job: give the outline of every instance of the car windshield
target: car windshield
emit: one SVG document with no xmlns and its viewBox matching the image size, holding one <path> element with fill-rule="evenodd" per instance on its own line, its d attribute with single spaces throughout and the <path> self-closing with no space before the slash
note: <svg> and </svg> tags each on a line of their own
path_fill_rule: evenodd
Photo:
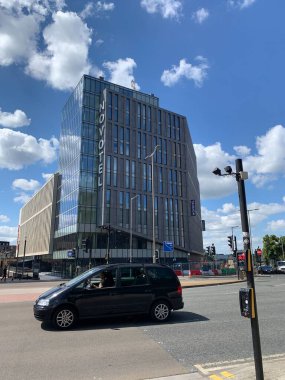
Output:
<svg viewBox="0 0 285 380">
<path fill-rule="evenodd" d="M 278 261 L 277 264 L 279 266 L 285 266 L 285 261 Z"/>
<path fill-rule="evenodd" d="M 97 268 L 93 268 L 85 272 L 74 278 L 66 283 L 65 282 L 65 286 L 70 287 L 79 283 L 90 276 L 91 274 L 95 274 L 99 272 L 102 268 L 103 267 L 95 267 Z"/>
</svg>

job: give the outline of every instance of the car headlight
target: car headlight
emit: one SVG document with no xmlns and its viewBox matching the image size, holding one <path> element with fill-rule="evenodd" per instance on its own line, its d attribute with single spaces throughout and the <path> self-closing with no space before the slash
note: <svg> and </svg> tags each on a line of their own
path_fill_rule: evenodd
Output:
<svg viewBox="0 0 285 380">
<path fill-rule="evenodd" d="M 48 299 L 40 299 L 37 304 L 37 305 L 42 306 L 49 306 L 49 304 L 50 300 Z"/>
</svg>

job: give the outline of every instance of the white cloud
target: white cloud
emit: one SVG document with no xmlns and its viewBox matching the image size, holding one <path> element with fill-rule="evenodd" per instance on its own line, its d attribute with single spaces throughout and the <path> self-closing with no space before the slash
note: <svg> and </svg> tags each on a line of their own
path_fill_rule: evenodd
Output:
<svg viewBox="0 0 285 380">
<path fill-rule="evenodd" d="M 41 138 L 37 140 L 35 137 L 20 132 L 7 129 L 0 129 L 0 168 L 3 168 L 11 170 L 17 170 L 40 161 L 46 164 L 53 162 L 57 157 L 57 152 L 59 143 L 57 139 L 53 137 L 49 140 L 43 139 Z"/>
<path fill-rule="evenodd" d="M 13 112 L 15 113 L 3 112 L 2 111 L 0 107 L 0 125 L 10 128 L 15 128 L 30 125 L 31 121 L 26 115 L 24 111 L 18 110 L 18 109 Z"/>
<path fill-rule="evenodd" d="M 14 14 L 13 14 L 4 10 L 0 12 L 0 65 L 7 66 L 16 63 L 20 63 L 28 58 L 36 48 L 36 41 L 39 31 L 39 25 L 42 18 L 37 14 L 27 14 L 27 15 L 20 13 Z"/>
<path fill-rule="evenodd" d="M 201 144 L 194 144 L 194 147 L 197 159 L 198 175 L 200 185 L 201 199 L 221 198 L 236 191 L 235 181 L 232 181 L 231 177 L 223 177 L 213 176 L 212 171 L 218 166 L 222 171 L 225 166 L 230 165 L 235 171 L 235 160 L 241 156 L 243 159 L 243 169 L 249 173 L 249 179 L 258 189 L 267 185 L 272 186 L 274 181 L 285 176 L 285 127 L 278 125 L 267 131 L 265 135 L 256 137 L 256 143 L 257 155 L 250 155 L 250 149 L 244 146 L 233 148 L 239 155 L 231 155 L 223 150 L 220 143 L 208 146 L 204 146 Z"/>
<path fill-rule="evenodd" d="M 1 223 L 6 222 L 8 222 L 10 219 L 5 215 L 0 215 L 0 221 Z"/>
<path fill-rule="evenodd" d="M 249 155 L 251 151 L 251 149 L 246 146 L 237 146 L 233 147 L 233 148 L 237 154 L 238 155 L 241 157 L 244 157 Z"/>
<path fill-rule="evenodd" d="M 26 194 L 28 193 L 21 192 L 15 197 L 14 198 L 14 202 L 18 203 L 25 204 L 32 198 L 32 195 Z"/>
<path fill-rule="evenodd" d="M 193 13 L 192 17 L 197 23 L 202 24 L 209 16 L 209 11 L 207 9 L 203 8 L 199 9 Z"/>
<path fill-rule="evenodd" d="M 45 51 L 41 53 L 34 53 L 31 57 L 26 71 L 31 75 L 37 79 L 45 80 L 54 88 L 63 90 L 73 88 L 84 73 L 89 73 L 90 69 L 90 65 L 88 62 L 88 49 L 91 42 L 91 31 L 76 13 L 59 11 L 53 15 L 53 23 L 45 28 L 43 35 L 47 47 Z"/>
<path fill-rule="evenodd" d="M 105 41 L 101 39 L 97 39 L 99 40 L 96 40 L 95 45 L 97 47 L 101 46 L 104 42 Z"/>
<path fill-rule="evenodd" d="M 5 241 L 9 241 L 11 245 L 12 244 L 15 244 L 17 239 L 18 231 L 18 227 L 0 226 L 0 240 Z"/>
<path fill-rule="evenodd" d="M 42 177 L 46 182 L 51 178 L 49 177 L 53 176 L 53 173 L 42 173 Z"/>
<path fill-rule="evenodd" d="M 232 7 L 235 8 L 243 9 L 247 8 L 256 2 L 254 1 L 256 0 L 228 0 L 228 4 Z"/>
<path fill-rule="evenodd" d="M 113 11 L 115 7 L 114 3 L 112 2 L 97 1 L 96 5 L 95 6 L 97 11 L 106 11 L 104 12 L 109 11 Z"/>
<path fill-rule="evenodd" d="M 88 3 L 87 3 L 82 11 L 81 10 L 80 17 L 83 19 L 85 19 L 93 15 L 94 13 L 94 4 L 90 2 Z"/>
<path fill-rule="evenodd" d="M 26 191 L 33 191 L 33 192 L 37 191 L 40 187 L 41 186 L 39 182 L 36 180 L 31 179 L 31 180 L 21 178 L 19 179 L 15 179 L 12 184 L 12 185 L 14 189 L 18 189 Z"/>
<path fill-rule="evenodd" d="M 136 66 L 137 66 L 135 61 L 131 58 L 128 58 L 124 59 L 118 59 L 117 61 L 113 62 L 104 62 L 103 66 L 110 71 L 110 76 L 109 81 L 126 87 L 131 88 L 131 82 L 135 80 L 133 75 L 133 71 Z M 139 90 L 140 86 L 136 84 L 136 89 Z"/>
<path fill-rule="evenodd" d="M 161 14 L 163 18 L 167 19 L 168 18 L 176 19 L 178 20 L 182 14 L 182 4 L 180 0 L 141 0 L 141 5 L 147 12 L 152 14 L 155 13 L 159 13 Z"/>
<path fill-rule="evenodd" d="M 283 219 L 278 219 L 280 220 L 271 221 L 267 223 L 267 229 L 276 234 L 276 231 L 281 231 L 281 233 L 284 237 L 285 224 L 285 220 Z"/>
<path fill-rule="evenodd" d="M 220 177 L 216 176 L 211 172 L 217 167 L 222 168 L 234 161 L 235 157 L 230 155 L 222 150 L 220 142 L 206 147 L 200 144 L 194 144 L 195 153 L 196 153 L 198 171 L 198 175 L 200 186 L 201 199 L 218 198 L 223 197 L 232 193 L 236 188 L 235 180 L 234 182 L 231 177 Z"/>
<path fill-rule="evenodd" d="M 170 87 L 176 84 L 181 78 L 185 77 L 186 79 L 193 80 L 197 87 L 201 87 L 207 75 L 207 70 L 209 67 L 206 60 L 202 57 L 195 57 L 201 62 L 197 65 L 192 65 L 191 63 L 187 63 L 186 59 L 181 59 L 178 66 L 173 65 L 173 67 L 169 70 L 164 70 L 164 71 L 161 77 L 163 84 Z"/>
</svg>

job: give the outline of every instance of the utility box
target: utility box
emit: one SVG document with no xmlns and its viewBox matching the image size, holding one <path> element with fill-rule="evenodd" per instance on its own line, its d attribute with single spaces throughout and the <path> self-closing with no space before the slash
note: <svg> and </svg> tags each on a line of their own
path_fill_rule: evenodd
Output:
<svg viewBox="0 0 285 380">
<path fill-rule="evenodd" d="M 250 318 L 255 318 L 254 300 L 253 293 L 253 289 L 251 288 L 241 288 L 239 292 L 240 308 L 241 314 L 243 317 Z"/>
</svg>

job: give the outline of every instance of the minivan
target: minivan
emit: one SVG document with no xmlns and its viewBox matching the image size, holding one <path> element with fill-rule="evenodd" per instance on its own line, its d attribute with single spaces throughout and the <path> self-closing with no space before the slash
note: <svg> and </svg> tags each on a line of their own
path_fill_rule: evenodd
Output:
<svg viewBox="0 0 285 380">
<path fill-rule="evenodd" d="M 172 310 L 178 310 L 184 307 L 181 284 L 174 271 L 166 265 L 154 264 L 126 264 L 122 263 L 97 266 L 89 270 L 67 282 L 51 289 L 39 296 L 34 305 L 34 315 L 37 320 L 51 322 L 56 329 L 67 329 L 73 327 L 79 319 L 144 314 L 148 314 L 154 321 L 163 322 L 169 319 Z"/>
</svg>

